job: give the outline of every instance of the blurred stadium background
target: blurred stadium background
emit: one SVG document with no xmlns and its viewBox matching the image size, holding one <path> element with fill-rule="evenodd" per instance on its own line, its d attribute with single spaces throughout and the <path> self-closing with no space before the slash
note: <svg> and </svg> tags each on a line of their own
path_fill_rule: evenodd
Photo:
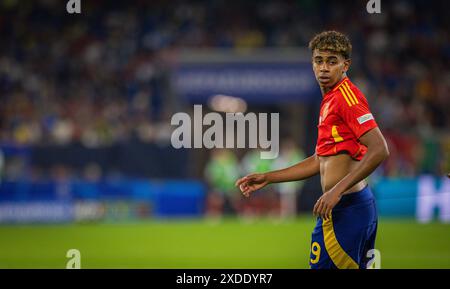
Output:
<svg viewBox="0 0 450 289">
<path fill-rule="evenodd" d="M 315 223 L 310 211 L 321 192 L 318 176 L 302 183 L 273 186 L 245 200 L 233 186 L 235 179 L 251 171 L 261 171 L 290 165 L 313 153 L 316 139 L 316 126 L 321 97 L 310 66 L 307 43 L 314 34 L 326 29 L 335 29 L 347 33 L 353 42 L 353 62 L 349 76 L 365 93 L 378 122 L 389 143 L 391 156 L 369 179 L 377 200 L 380 222 L 376 247 L 381 251 L 381 268 L 450 268 L 450 182 L 445 176 L 450 170 L 450 20 L 447 1 L 381 1 L 382 14 L 367 14 L 365 1 L 223 1 L 82 1 L 82 14 L 68 15 L 65 1 L 47 0 L 26 1 L 2 0 L 0 6 L 0 182 L 0 268 L 66 268 L 66 251 L 72 248 L 81 250 L 81 268 L 308 268 L 310 234 Z M 239 149 L 221 150 L 172 148 L 170 117 L 177 112 L 192 112 L 194 104 L 203 104 L 205 111 L 280 113 L 281 154 L 275 161 L 260 160 L 258 150 Z"/>
</svg>

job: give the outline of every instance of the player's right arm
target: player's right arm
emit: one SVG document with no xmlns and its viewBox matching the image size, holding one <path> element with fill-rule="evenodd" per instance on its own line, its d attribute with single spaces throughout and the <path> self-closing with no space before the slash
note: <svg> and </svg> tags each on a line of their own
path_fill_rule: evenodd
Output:
<svg viewBox="0 0 450 289">
<path fill-rule="evenodd" d="M 284 169 L 263 173 L 250 174 L 236 181 L 236 186 L 240 188 L 241 192 L 248 197 L 251 193 L 264 187 L 269 184 L 275 183 L 304 180 L 319 173 L 320 171 L 320 165 L 319 160 L 316 154 L 315 154 L 292 166 Z"/>
</svg>

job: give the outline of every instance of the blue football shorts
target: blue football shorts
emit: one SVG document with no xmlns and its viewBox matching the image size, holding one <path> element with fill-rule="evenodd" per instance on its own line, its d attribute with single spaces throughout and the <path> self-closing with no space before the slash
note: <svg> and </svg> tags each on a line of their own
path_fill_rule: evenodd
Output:
<svg viewBox="0 0 450 289">
<path fill-rule="evenodd" d="M 361 191 L 343 195 L 337 205 L 333 208 L 330 219 L 324 220 L 318 216 L 317 222 L 312 234 L 311 244 L 310 259 L 309 263 L 311 269 L 366 269 L 369 260 L 371 256 L 367 256 L 370 249 L 374 249 L 378 220 L 374 196 L 368 186 L 361 190 Z"/>
</svg>

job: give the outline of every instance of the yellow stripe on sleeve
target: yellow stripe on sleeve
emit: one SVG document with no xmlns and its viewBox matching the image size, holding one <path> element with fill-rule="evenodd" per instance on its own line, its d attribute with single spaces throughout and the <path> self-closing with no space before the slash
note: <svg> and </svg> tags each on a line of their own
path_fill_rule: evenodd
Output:
<svg viewBox="0 0 450 289">
<path fill-rule="evenodd" d="M 334 230 L 332 218 L 327 220 L 323 220 L 322 226 L 325 246 L 326 250 L 332 261 L 338 269 L 359 269 L 359 265 L 347 254 L 337 241 L 336 236 Z"/>
<path fill-rule="evenodd" d="M 345 99 L 348 105 L 351 106 L 352 106 L 352 103 L 350 103 L 349 99 L 348 99 L 346 94 L 342 88 L 343 87 L 339 87 L 339 89 L 341 93 Z"/>
<path fill-rule="evenodd" d="M 359 103 L 358 100 L 355 95 L 346 81 L 345 82 L 344 81 L 345 85 L 350 93 L 353 97 L 357 105 Z"/>
<path fill-rule="evenodd" d="M 349 98 L 353 105 L 357 104 L 356 103 L 352 96 L 351 95 L 348 91 L 345 85 L 342 86 L 344 91 L 345 91 L 348 98 Z"/>
</svg>

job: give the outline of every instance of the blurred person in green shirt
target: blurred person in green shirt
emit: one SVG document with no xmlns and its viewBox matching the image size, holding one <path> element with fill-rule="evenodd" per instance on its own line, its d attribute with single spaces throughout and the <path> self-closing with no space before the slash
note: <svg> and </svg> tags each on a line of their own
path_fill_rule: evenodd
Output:
<svg viewBox="0 0 450 289">
<path fill-rule="evenodd" d="M 260 216 L 267 214 L 271 216 L 279 216 L 279 201 L 277 198 L 276 187 L 266 187 L 259 191 L 252 200 L 245 199 L 241 201 L 242 204 L 240 212 L 245 217 L 252 217 L 256 215 Z M 252 149 L 245 154 L 241 161 L 241 167 L 240 174 L 246 175 L 252 172 L 264 172 L 269 170 L 273 167 L 274 159 L 261 159 L 261 150 L 257 149 Z"/>
<path fill-rule="evenodd" d="M 291 218 L 296 216 L 297 208 L 297 197 L 300 191 L 304 185 L 304 181 L 299 181 L 295 182 L 287 182 L 275 184 L 280 195 L 280 218 Z M 281 146 L 280 156 L 273 162 L 272 170 L 279 170 L 293 165 L 302 161 L 305 157 L 303 150 L 301 150 L 291 138 L 287 138 L 289 139 L 284 140 Z"/>
<path fill-rule="evenodd" d="M 239 198 L 241 198 L 240 194 L 237 194 L 234 184 L 236 178 L 239 174 L 239 163 L 237 157 L 231 150 L 225 149 L 213 149 L 211 155 L 211 157 L 205 168 L 204 174 L 209 186 L 209 191 L 207 199 L 207 217 L 220 217 L 224 214 L 231 214 L 236 212 L 236 203 Z"/>
</svg>

